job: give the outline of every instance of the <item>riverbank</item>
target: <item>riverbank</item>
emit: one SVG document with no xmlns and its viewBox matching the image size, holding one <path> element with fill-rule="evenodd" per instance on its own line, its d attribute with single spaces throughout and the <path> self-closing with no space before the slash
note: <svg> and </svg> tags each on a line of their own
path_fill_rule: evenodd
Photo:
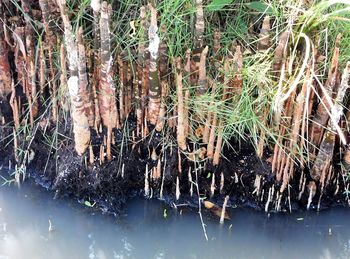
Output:
<svg viewBox="0 0 350 259">
<path fill-rule="evenodd" d="M 56 196 L 69 195 L 114 214 L 118 213 L 128 198 L 137 195 L 165 200 L 170 204 L 183 203 L 210 208 L 225 217 L 223 207 L 244 206 L 268 212 L 291 211 L 301 209 L 321 209 L 333 204 L 349 204 L 350 133 L 348 125 L 350 118 L 349 105 L 350 41 L 349 4 L 345 1 L 244 1 L 240 3 L 195 0 L 175 1 L 119 1 L 111 3 L 107 1 L 23 0 L 17 2 L 5 1 L 0 5 L 0 135 L 0 166 L 9 168 L 11 175 L 4 181 L 14 181 L 18 186 L 29 175 L 42 185 L 56 192 Z"/>
<path fill-rule="evenodd" d="M 87 158 L 74 156 L 74 142 L 68 138 L 61 141 L 62 147 L 58 150 L 50 154 L 40 129 L 31 141 L 30 160 L 24 168 L 15 167 L 13 151 L 11 145 L 1 153 L 7 155 L 0 157 L 0 168 L 9 169 L 9 174 L 2 174 L 7 180 L 16 179 L 16 173 L 19 174 L 18 186 L 26 178 L 30 177 L 39 185 L 55 193 L 55 197 L 68 197 L 76 199 L 81 203 L 94 204 L 94 208 L 116 216 L 122 213 L 129 200 L 134 197 L 156 198 L 173 207 L 177 204 L 183 204 L 198 209 L 198 192 L 201 201 L 208 200 L 222 208 L 226 196 L 230 196 L 226 207 L 249 208 L 265 212 L 294 211 L 305 210 L 310 193 L 306 190 L 300 197 L 300 192 L 294 189 L 298 181 L 291 183 L 290 195 L 283 198 L 277 199 L 278 188 L 280 184 L 271 175 L 271 163 L 266 161 L 270 154 L 265 153 L 265 159 L 258 158 L 253 147 L 246 143 L 233 143 L 230 149 L 225 150 L 226 157 L 217 168 L 206 161 L 196 162 L 185 159 L 180 160 L 182 171 L 179 175 L 179 156 L 176 147 L 168 148 L 156 155 L 164 157 L 161 179 L 153 178 L 152 174 L 158 165 L 158 158 L 149 153 L 149 143 L 148 139 L 134 147 L 132 143 L 125 146 L 123 153 L 112 153 L 116 158 L 112 161 L 101 165 L 99 159 L 91 163 L 87 162 Z M 347 206 L 344 193 L 340 192 L 333 196 L 335 189 L 328 189 L 329 193 L 322 198 L 318 195 L 312 200 L 310 208 L 314 210 L 321 210 L 337 205 Z M 160 138 L 151 142 L 156 146 L 161 146 L 162 142 Z M 69 126 L 67 132 L 61 131 L 59 135 L 69 134 Z M 272 189 L 277 194 L 270 194 Z M 95 147 L 99 147 L 100 143 L 96 143 Z M 11 183 L 16 185 L 16 180 Z M 204 205 L 202 210 L 206 210 Z"/>
</svg>

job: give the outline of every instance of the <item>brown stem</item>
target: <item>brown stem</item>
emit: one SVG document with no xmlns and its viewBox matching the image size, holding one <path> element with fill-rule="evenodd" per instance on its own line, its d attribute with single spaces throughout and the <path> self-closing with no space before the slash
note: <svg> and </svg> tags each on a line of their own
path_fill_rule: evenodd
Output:
<svg viewBox="0 0 350 259">
<path fill-rule="evenodd" d="M 311 173 L 312 178 L 315 180 L 319 180 L 321 176 L 324 172 L 328 172 L 332 162 L 335 144 L 335 137 L 336 125 L 333 124 L 332 120 L 328 120 L 328 126 L 326 132 L 323 137 L 321 144 L 320 149 L 318 153 L 313 167 Z M 341 83 L 337 95 L 334 106 L 332 110 L 331 115 L 336 123 L 339 123 L 341 117 L 343 113 L 343 107 L 342 105 L 345 94 L 349 87 L 350 62 L 348 62 L 345 68 L 343 73 Z M 347 149 L 344 155 L 343 161 L 344 161 L 345 167 L 348 167 L 347 161 L 349 154 Z M 324 181 L 320 183 L 324 186 Z"/>
<path fill-rule="evenodd" d="M 94 115 L 94 109 L 91 98 L 91 92 L 89 88 L 89 85 L 86 64 L 86 54 L 83 37 L 83 29 L 81 26 L 78 31 L 77 42 L 78 40 L 78 57 L 79 55 L 78 64 L 79 86 L 80 91 L 85 104 L 85 113 L 88 118 L 88 122 L 90 127 L 94 127 L 95 118 Z"/>
<path fill-rule="evenodd" d="M 74 129 L 75 148 L 78 154 L 81 155 L 85 152 L 89 145 L 90 139 L 90 131 L 89 126 L 88 119 L 85 113 L 84 92 L 85 89 L 81 89 L 79 83 L 79 76 L 78 67 L 79 65 L 77 44 L 73 35 L 72 31 L 72 27 L 68 17 L 66 4 L 64 0 L 60 0 L 58 3 L 60 8 L 61 16 L 64 24 L 65 40 L 67 51 L 69 68 L 70 76 L 68 80 L 68 87 L 70 95 L 72 107 L 72 113 Z"/>
<path fill-rule="evenodd" d="M 207 90 L 207 85 L 206 66 L 206 58 L 208 51 L 208 46 L 206 46 L 203 50 L 200 55 L 199 67 L 198 74 L 198 83 L 197 94 L 200 95 L 204 94 Z"/>
<path fill-rule="evenodd" d="M 178 145 L 181 150 L 185 150 L 187 149 L 185 132 L 185 127 L 184 118 L 185 120 L 184 111 L 184 99 L 183 94 L 182 69 L 181 60 L 180 58 L 176 58 L 175 62 L 176 66 L 176 76 L 175 74 L 176 86 L 177 98 L 178 102 L 177 109 L 178 113 L 177 126 L 177 139 Z"/>
<path fill-rule="evenodd" d="M 157 24 L 157 12 L 154 5 L 149 2 L 149 8 L 151 12 L 151 20 L 149 29 L 148 33 L 149 37 L 149 44 L 150 60 L 149 75 L 150 85 L 149 92 L 148 115 L 148 120 L 152 125 L 156 125 L 158 119 L 161 101 L 161 89 L 159 81 L 158 63 L 159 49 L 159 45 L 160 41 L 159 37 L 157 33 L 158 29 Z"/>
<path fill-rule="evenodd" d="M 213 159 L 213 165 L 215 166 L 219 165 L 221 151 L 222 147 L 223 139 L 223 122 L 221 119 L 219 122 L 218 131 L 218 135 L 216 144 L 215 151 Z"/>
<path fill-rule="evenodd" d="M 11 76 L 10 66 L 8 58 L 8 48 L 7 43 L 5 39 L 4 26 L 3 21 L 4 20 L 0 19 L 0 102 L 5 102 L 7 98 L 7 96 L 11 93 L 12 89 L 11 82 L 12 81 Z M 2 112 L 0 107 L 0 118 L 2 113 Z M 2 120 L 6 121 L 5 120 L 5 116 Z"/>
<path fill-rule="evenodd" d="M 213 119 L 211 127 L 209 139 L 207 151 L 207 156 L 209 159 L 213 159 L 214 151 L 214 145 L 216 136 L 217 120 L 217 114 L 215 113 L 214 112 Z"/>
<path fill-rule="evenodd" d="M 116 102 L 116 93 L 115 84 L 111 73 L 112 65 L 110 31 L 109 26 L 110 14 L 109 7 L 106 1 L 103 1 L 101 8 L 100 26 L 101 46 L 101 59 L 100 80 L 98 96 L 99 98 L 99 108 L 103 124 L 106 128 L 110 125 L 113 129 L 114 127 L 120 128 L 119 119 L 119 115 L 117 111 Z"/>
<path fill-rule="evenodd" d="M 257 45 L 257 49 L 260 51 L 265 51 L 271 46 L 270 39 L 269 35 L 271 27 L 270 24 L 270 18 L 268 15 L 264 17 L 264 18 L 261 30 L 259 36 L 259 40 Z"/>
<path fill-rule="evenodd" d="M 312 137 L 311 141 L 315 147 L 319 146 L 321 142 L 323 133 L 324 132 L 324 128 L 327 124 L 329 117 L 327 110 L 329 111 L 330 107 L 327 101 L 327 94 L 332 100 L 332 95 L 334 88 L 336 84 L 336 80 L 338 71 L 339 55 L 339 47 L 340 39 L 341 35 L 338 35 L 336 42 L 336 46 L 335 46 L 331 64 L 328 74 L 328 77 L 324 86 L 327 92 L 323 95 L 317 109 L 311 129 L 311 133 Z"/>
</svg>

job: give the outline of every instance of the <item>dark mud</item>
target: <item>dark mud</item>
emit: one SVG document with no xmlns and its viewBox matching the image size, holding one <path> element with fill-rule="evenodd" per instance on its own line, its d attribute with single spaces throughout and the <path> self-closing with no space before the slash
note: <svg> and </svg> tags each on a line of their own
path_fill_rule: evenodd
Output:
<svg viewBox="0 0 350 259">
<path fill-rule="evenodd" d="M 27 147 L 31 156 L 31 160 L 25 162 L 26 173 L 38 184 L 53 191 L 56 198 L 64 196 L 75 198 L 82 203 L 88 202 L 105 213 L 117 215 L 123 212 L 124 206 L 129 198 L 137 196 L 144 196 L 146 165 L 149 171 L 158 164 L 151 155 L 151 150 L 155 149 L 158 159 L 162 159 L 162 176 L 158 179 L 150 179 L 149 185 L 151 198 L 160 198 L 160 191 L 163 177 L 163 201 L 171 205 L 184 204 L 193 208 L 198 207 L 198 200 L 197 191 L 195 185 L 192 197 L 190 193 L 191 184 L 188 178 L 189 169 L 195 182 L 195 168 L 197 168 L 200 195 L 222 207 L 225 195 L 230 195 L 228 207 L 247 207 L 256 210 L 266 210 L 266 205 L 271 187 L 278 193 L 278 186 L 272 173 L 268 159 L 270 155 L 267 151 L 263 159 L 257 158 L 253 147 L 247 142 L 231 142 L 232 147 L 223 149 L 224 157 L 217 168 L 207 161 L 195 163 L 182 154 L 180 158 L 176 147 L 166 144 L 159 133 L 154 132 L 147 139 L 137 142 L 126 141 L 121 131 L 114 131 L 116 142 L 112 151 L 113 159 L 101 165 L 97 155 L 93 164 L 88 163 L 88 153 L 81 157 L 76 154 L 71 136 L 71 130 L 69 123 L 60 126 L 58 130 L 50 127 L 38 128 L 32 139 L 19 139 L 23 147 Z M 280 209 L 276 205 L 277 201 L 271 201 L 267 208 L 268 212 L 284 211 L 305 209 L 308 198 L 307 189 L 299 200 L 298 191 L 299 179 L 293 179 L 290 184 L 289 193 L 280 200 Z M 15 159 L 13 149 L 12 128 L 0 127 L 1 146 L 0 168 L 9 169 L 9 173 L 14 172 Z M 333 196 L 334 188 L 323 192 L 319 209 L 324 209 L 340 203 L 345 205 L 343 193 Z M 92 143 L 94 154 L 98 154 L 103 139 L 95 132 Z M 56 135 L 59 145 L 55 148 L 47 143 L 47 136 Z M 179 175 L 180 198 L 176 201 L 176 183 Z M 316 209 L 319 193 L 314 198 L 311 207 Z M 257 188 L 256 181 L 257 177 L 261 180 Z M 223 183 L 221 173 L 225 179 Z M 181 167 L 178 166 L 181 158 Z"/>
</svg>

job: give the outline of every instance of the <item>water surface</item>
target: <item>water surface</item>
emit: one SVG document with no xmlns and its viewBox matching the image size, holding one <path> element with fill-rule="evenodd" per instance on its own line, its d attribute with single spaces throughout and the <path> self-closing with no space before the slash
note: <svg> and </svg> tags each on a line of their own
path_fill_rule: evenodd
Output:
<svg viewBox="0 0 350 259">
<path fill-rule="evenodd" d="M 254 258 L 350 258 L 350 210 L 343 208 L 332 209 L 318 214 L 313 212 L 288 215 L 268 215 L 249 210 L 231 209 L 232 219 L 220 227 L 216 218 L 205 218 L 209 240 L 205 241 L 201 224 L 197 213 L 186 209 L 176 210 L 168 207 L 156 200 L 134 199 L 128 204 L 125 217 L 120 220 L 95 212 L 86 206 L 65 200 L 52 200 L 52 193 L 25 183 L 20 189 L 13 187 L 0 187 L 0 259 L 9 258 L 13 259 L 98 258 Z"/>
</svg>

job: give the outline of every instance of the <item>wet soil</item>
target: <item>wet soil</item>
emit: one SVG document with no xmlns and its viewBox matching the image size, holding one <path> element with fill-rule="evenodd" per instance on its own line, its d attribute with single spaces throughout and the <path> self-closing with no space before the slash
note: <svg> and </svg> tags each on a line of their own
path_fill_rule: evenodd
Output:
<svg viewBox="0 0 350 259">
<path fill-rule="evenodd" d="M 146 165 L 149 171 L 157 165 L 157 160 L 152 159 L 151 150 L 155 149 L 158 159 L 162 159 L 162 176 L 157 179 L 150 178 L 150 197 L 159 199 L 163 176 L 163 200 L 170 205 L 185 204 L 194 208 L 198 207 L 198 199 L 196 188 L 190 196 L 191 183 L 188 178 L 188 171 L 191 171 L 193 181 L 195 181 L 195 167 L 197 172 L 200 196 L 205 198 L 222 207 L 225 195 L 230 195 L 228 206 L 237 207 L 247 207 L 257 210 L 265 210 L 268 193 L 272 185 L 277 193 L 279 184 L 274 179 L 268 159 L 271 155 L 267 151 L 262 159 L 256 157 L 254 149 L 249 142 L 239 141 L 231 141 L 231 147 L 223 150 L 224 155 L 219 166 L 215 167 L 208 161 L 194 163 L 183 154 L 179 156 L 177 147 L 165 144 L 160 133 L 154 132 L 148 138 L 136 143 L 126 141 L 121 131 L 114 131 L 116 142 L 112 149 L 113 159 L 101 164 L 96 155 L 94 163 L 90 165 L 88 153 L 80 157 L 76 154 L 71 136 L 71 128 L 69 123 L 57 129 L 48 127 L 38 129 L 32 139 L 18 139 L 29 150 L 31 160 L 26 162 L 26 173 L 40 185 L 55 192 L 55 197 L 67 196 L 78 199 L 79 202 L 92 204 L 96 203 L 94 207 L 99 209 L 106 213 L 117 215 L 121 213 L 128 199 L 137 196 L 144 196 Z M 12 128 L 0 127 L 0 147 L 1 151 L 0 162 L 0 168 L 9 169 L 12 173 L 16 163 L 11 138 Z M 281 211 L 306 209 L 308 196 L 307 190 L 298 200 L 298 189 L 299 179 L 293 179 L 290 184 L 289 193 L 281 201 Z M 332 205 L 343 203 L 344 198 L 342 194 L 332 196 L 333 189 L 324 191 L 320 209 L 327 208 Z M 99 154 L 99 148 L 103 141 L 102 135 L 95 132 L 92 139 L 92 146 L 95 154 Z M 59 146 L 55 148 L 47 142 L 47 136 L 56 135 Z M 177 178 L 179 176 L 180 198 L 176 200 L 176 186 Z M 261 177 L 261 186 L 257 191 L 255 183 L 257 176 Z M 276 211 L 275 206 L 271 205 L 268 210 L 272 212 Z M 221 173 L 224 177 L 224 185 L 222 181 Z M 315 201 L 320 196 L 316 194 Z M 316 203 L 310 207 L 316 208 Z M 178 166 L 181 158 L 181 167 Z"/>
</svg>

